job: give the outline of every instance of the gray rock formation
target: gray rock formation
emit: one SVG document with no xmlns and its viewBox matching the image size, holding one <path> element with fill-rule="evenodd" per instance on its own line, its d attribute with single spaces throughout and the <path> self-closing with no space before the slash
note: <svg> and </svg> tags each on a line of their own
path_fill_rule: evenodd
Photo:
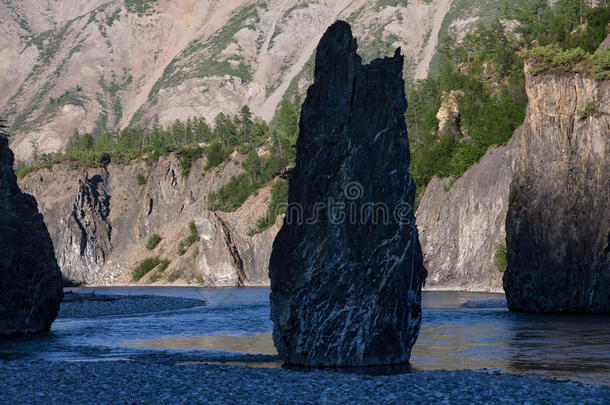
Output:
<svg viewBox="0 0 610 405">
<path fill-rule="evenodd" d="M 610 81 L 597 81 L 584 74 L 542 74 L 535 77 L 527 75 L 527 91 L 530 103 L 526 119 L 518 134 L 515 156 L 515 172 L 510 191 L 510 203 L 506 223 L 508 257 L 508 266 L 504 276 L 504 285 L 509 309 L 515 311 L 538 312 L 610 312 L 610 110 Z M 599 114 L 584 116 L 580 113 L 590 102 L 598 106 Z"/>
<path fill-rule="evenodd" d="M 75 198 L 66 224 L 57 230 L 58 234 L 58 246 L 62 251 L 58 253 L 60 267 L 66 269 L 65 278 L 74 284 L 90 284 L 96 281 L 108 255 L 112 251 L 111 240 L 111 226 L 109 222 L 110 204 L 110 197 L 105 190 L 106 186 L 108 173 L 106 168 L 101 168 L 98 173 L 93 174 L 85 173 L 79 181 Z"/>
<path fill-rule="evenodd" d="M 500 245 L 505 246 L 505 222 L 508 205 L 509 190 L 513 172 L 512 168 L 514 145 L 514 137 L 507 145 L 491 148 L 481 160 L 470 168 L 457 180 L 448 178 L 442 179 L 434 178 L 427 187 L 421 198 L 417 214 L 417 221 L 424 259 L 424 264 L 429 273 L 426 284 L 428 288 L 489 291 L 502 291 L 502 271 L 494 266 L 494 254 Z"/>
<path fill-rule="evenodd" d="M 421 320 L 421 288 L 426 276 L 412 209 L 415 193 L 415 185 L 408 172 L 410 158 L 404 113 L 407 106 L 402 77 L 403 58 L 398 49 L 394 57 L 376 60 L 365 66 L 357 54 L 357 44 L 347 23 L 339 21 L 331 26 L 324 35 L 317 50 L 314 84 L 309 89 L 302 111 L 296 165 L 290 183 L 288 214 L 273 246 L 269 268 L 271 283 L 271 317 L 274 322 L 273 340 L 280 356 L 289 363 L 311 366 L 361 366 L 405 363 L 409 360 L 411 349 L 417 338 Z M 294 210 L 302 209 L 304 221 L 300 221 Z"/>
<path fill-rule="evenodd" d="M 44 169 L 32 173 L 20 180 L 22 188 L 37 198 L 55 246 L 56 255 L 65 280 L 71 284 L 100 286 L 104 285 L 133 284 L 132 272 L 142 259 L 155 256 L 170 261 L 169 267 L 162 274 L 154 271 L 142 279 L 139 283 L 197 284 L 207 286 L 255 286 L 268 285 L 268 262 L 274 237 L 279 229 L 279 224 L 260 234 L 249 236 L 249 232 L 266 212 L 270 198 L 271 187 L 266 187 L 249 199 L 236 213 L 212 213 L 207 208 L 208 196 L 241 172 L 242 156 L 236 155 L 219 168 L 205 172 L 205 158 L 194 162 L 189 175 L 185 177 L 179 161 L 174 155 L 162 157 L 151 167 L 140 161 L 123 164 L 111 163 L 101 168 L 75 169 L 66 163 L 55 165 L 52 170 Z M 179 244 L 188 236 L 190 220 L 195 222 L 201 239 L 193 244 L 184 255 L 178 254 Z M 163 238 L 158 247 L 150 252 L 145 247 L 148 238 L 155 232 Z M 144 176 L 147 181 L 144 185 L 138 184 L 138 175 Z"/>
<path fill-rule="evenodd" d="M 63 285 L 60 271 L 55 258 L 51 239 L 37 206 L 36 200 L 30 195 L 22 193 L 17 184 L 13 169 L 14 157 L 8 146 L 8 139 L 0 135 L 0 335 L 25 335 L 45 332 L 49 330 L 58 313 L 63 293 Z"/>
</svg>

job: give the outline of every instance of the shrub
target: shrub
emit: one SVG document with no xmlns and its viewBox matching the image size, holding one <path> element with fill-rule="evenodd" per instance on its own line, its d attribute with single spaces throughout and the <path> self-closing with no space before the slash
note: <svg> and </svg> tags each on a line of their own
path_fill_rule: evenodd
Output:
<svg viewBox="0 0 610 405">
<path fill-rule="evenodd" d="M 223 163 L 230 155 L 229 151 L 225 149 L 219 141 L 214 141 L 206 148 L 207 160 L 206 170 L 216 167 Z"/>
<path fill-rule="evenodd" d="M 537 65 L 533 66 L 530 72 L 534 76 L 548 69 L 558 69 L 569 72 L 577 72 L 581 70 L 579 64 L 588 58 L 590 55 L 580 48 L 575 48 L 564 50 L 557 44 L 553 43 L 548 45 L 534 48 L 530 51 L 530 56 L 535 59 L 538 63 Z"/>
<path fill-rule="evenodd" d="M 190 246 L 196 242 L 200 240 L 200 239 L 196 225 L 192 220 L 189 225 L 189 229 L 190 233 L 188 237 L 184 240 L 180 242 L 178 250 L 179 255 L 184 255 Z"/>
<path fill-rule="evenodd" d="M 166 269 L 167 269 L 171 262 L 171 261 L 167 259 L 162 259 L 158 267 L 158 273 L 164 273 Z"/>
<path fill-rule="evenodd" d="M 170 282 L 173 282 L 181 278 L 183 274 L 183 270 L 179 269 L 172 272 L 168 278 L 169 283 Z"/>
<path fill-rule="evenodd" d="M 192 166 L 193 162 L 203 157 L 204 149 L 198 146 L 193 147 L 186 147 L 181 149 L 176 153 L 181 160 L 181 166 L 183 170 L 182 177 L 188 177 L 190 170 Z"/>
<path fill-rule="evenodd" d="M 137 181 L 138 185 L 142 186 L 147 184 L 147 181 L 143 174 L 138 174 L 137 177 Z"/>
<path fill-rule="evenodd" d="M 596 80 L 610 80 L 610 49 L 605 50 L 600 50 L 596 51 L 593 57 L 593 62 L 592 71 L 593 75 Z"/>
<path fill-rule="evenodd" d="M 601 113 L 602 113 L 598 104 L 592 101 L 587 104 L 583 110 L 578 110 L 577 113 L 579 119 L 585 119 L 591 117 L 596 117 L 601 115 Z"/>
<path fill-rule="evenodd" d="M 502 244 L 498 243 L 497 245 L 496 243 L 496 248 L 493 260 L 494 264 L 496 267 L 498 271 L 503 272 L 506 270 L 507 264 L 507 253 L 506 246 Z"/>
<path fill-rule="evenodd" d="M 148 258 L 141 262 L 138 266 L 133 273 L 133 280 L 138 281 L 151 271 L 157 266 L 158 266 L 160 262 L 158 258 Z"/>
<path fill-rule="evenodd" d="M 248 232 L 248 236 L 253 236 L 256 234 L 263 232 L 275 224 L 278 216 L 286 212 L 289 186 L 288 181 L 284 180 L 280 180 L 272 187 L 272 196 L 270 204 L 264 217 L 258 219 L 256 227 Z"/>
<path fill-rule="evenodd" d="M 148 240 L 146 246 L 146 247 L 148 250 L 152 250 L 156 248 L 160 242 L 161 242 L 162 238 L 161 236 L 157 234 L 153 234 Z"/>
</svg>

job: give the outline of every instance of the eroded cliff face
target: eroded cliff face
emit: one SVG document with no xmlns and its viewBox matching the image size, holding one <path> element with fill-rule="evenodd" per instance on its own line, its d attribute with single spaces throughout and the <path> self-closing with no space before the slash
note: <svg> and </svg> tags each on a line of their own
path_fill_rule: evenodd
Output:
<svg viewBox="0 0 610 405">
<path fill-rule="evenodd" d="M 190 283 L 208 286 L 245 286 L 268 285 L 267 266 L 273 240 L 279 225 L 252 237 L 247 234 L 265 214 L 271 197 L 271 186 L 265 187 L 252 197 L 235 213 L 210 212 L 207 208 L 208 196 L 229 181 L 231 177 L 240 173 L 242 157 L 236 154 L 219 168 L 205 172 L 205 158 L 195 162 L 185 178 L 179 159 L 174 156 L 161 157 L 153 166 L 140 161 L 125 165 L 110 163 L 95 169 L 73 169 L 67 164 L 55 165 L 52 170 L 42 169 L 21 179 L 21 186 L 40 200 L 40 207 L 55 245 L 55 251 L 65 280 L 70 284 L 109 285 L 133 283 L 132 276 L 134 268 L 145 258 L 157 257 L 171 261 L 168 268 L 161 272 L 157 268 L 145 276 L 139 283 Z M 188 237 L 190 220 L 196 223 L 199 239 L 180 254 L 180 243 Z M 145 246 L 149 237 L 155 233 L 163 237 L 158 246 L 150 251 Z M 138 175 L 144 176 L 146 184 L 138 184 Z"/>
<path fill-rule="evenodd" d="M 527 77 L 527 91 L 530 102 L 528 114 L 515 143 L 515 172 L 510 189 L 509 207 L 506 224 L 508 256 L 508 266 L 503 279 L 509 308 L 516 311 L 541 312 L 610 312 L 610 110 L 610 81 L 597 81 L 585 74 L 549 74 Z M 596 106 L 598 111 L 588 115 L 581 113 L 589 103 Z"/>
<path fill-rule="evenodd" d="M 442 179 L 435 178 L 431 181 L 421 199 L 417 214 L 417 220 L 425 265 L 429 273 L 425 287 L 435 289 L 450 289 L 488 291 L 502 291 L 502 272 L 494 265 L 494 255 L 499 245 L 505 246 L 505 221 L 508 204 L 509 189 L 513 171 L 512 166 L 514 146 L 513 139 L 507 145 L 490 149 L 480 162 L 471 167 L 463 176 L 456 180 L 448 178 Z"/>
<path fill-rule="evenodd" d="M 0 336 L 13 335 L 26 335 L 49 331 L 52 323 L 57 316 L 63 294 L 62 277 L 53 250 L 51 239 L 37 206 L 36 200 L 30 195 L 23 193 L 18 186 L 13 169 L 14 158 L 6 137 L 0 135 Z"/>
<path fill-rule="evenodd" d="M 590 312 L 608 303 L 608 254 L 610 183 L 609 160 L 610 116 L 607 107 L 610 103 L 609 81 L 596 81 L 586 74 L 549 73 L 533 77 L 527 73 L 527 91 L 529 102 L 526 118 L 507 145 L 490 149 L 482 159 L 453 184 L 453 179 L 433 179 L 422 197 L 417 216 L 425 264 L 429 272 L 427 288 L 499 291 L 507 290 L 511 307 L 517 310 L 560 308 L 568 312 L 580 308 Z M 503 274 L 493 262 L 499 245 L 505 245 L 508 251 L 508 267 L 503 285 Z M 599 107 L 599 114 L 580 118 L 579 113 L 590 101 Z"/>
</svg>

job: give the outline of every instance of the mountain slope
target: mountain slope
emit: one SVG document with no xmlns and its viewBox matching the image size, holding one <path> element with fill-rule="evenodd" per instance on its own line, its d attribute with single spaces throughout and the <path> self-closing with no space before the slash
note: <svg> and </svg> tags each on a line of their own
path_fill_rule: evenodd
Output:
<svg viewBox="0 0 610 405">
<path fill-rule="evenodd" d="M 32 0 L 25 1 L 3 0 L 0 5 L 0 114 L 8 116 L 15 138 L 12 145 L 19 160 L 27 160 L 36 154 L 52 152 L 63 149 L 74 130 L 91 131 L 137 124 L 145 125 L 157 120 L 163 125 L 198 115 L 211 122 L 219 112 L 233 114 L 246 103 L 260 117 L 270 121 L 281 98 L 297 89 L 303 90 L 310 80 L 314 47 L 326 27 L 336 19 L 345 19 L 352 23 L 362 54 L 368 60 L 391 53 L 395 47 L 401 46 L 406 57 L 405 70 L 407 78 L 424 77 L 435 48 L 434 34 L 439 31 L 438 22 L 445 24 L 449 0 L 378 0 L 373 2 L 362 0 L 267 0 L 263 1 L 243 0 L 224 2 L 217 0 L 95 0 L 39 3 Z M 480 7 L 472 12 L 485 13 Z"/>
</svg>

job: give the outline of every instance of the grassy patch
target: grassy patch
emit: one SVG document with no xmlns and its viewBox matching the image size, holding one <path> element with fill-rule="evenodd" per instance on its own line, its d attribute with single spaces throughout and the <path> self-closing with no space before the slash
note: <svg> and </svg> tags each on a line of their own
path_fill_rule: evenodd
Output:
<svg viewBox="0 0 610 405">
<path fill-rule="evenodd" d="M 132 13 L 138 14 L 140 16 L 151 15 L 155 13 L 155 7 L 159 0 L 125 0 L 125 4 L 128 11 Z"/>
<path fill-rule="evenodd" d="M 133 273 L 132 277 L 134 281 L 138 281 L 160 264 L 160 260 L 157 258 L 148 258 L 141 262 L 136 268 Z"/>
<path fill-rule="evenodd" d="M 496 249 L 494 255 L 493 261 L 495 266 L 498 271 L 503 272 L 506 270 L 507 264 L 507 253 L 506 246 L 503 244 L 498 243 L 497 245 L 496 243 Z"/>
<path fill-rule="evenodd" d="M 147 184 L 147 181 L 144 175 L 142 174 L 138 174 L 137 177 L 137 181 L 138 185 L 142 186 Z"/>
<path fill-rule="evenodd" d="M 266 215 L 258 220 L 256 227 L 248 232 L 249 237 L 264 232 L 275 224 L 278 216 L 286 212 L 288 197 L 288 190 L 289 188 L 288 181 L 284 180 L 280 180 L 272 187 L 272 197 Z"/>
<path fill-rule="evenodd" d="M 189 225 L 189 235 L 187 238 L 180 242 L 178 249 L 179 255 L 184 255 L 190 246 L 196 242 L 200 240 L 199 234 L 196 225 L 194 221 L 191 221 Z"/>
<path fill-rule="evenodd" d="M 146 248 L 149 250 L 152 250 L 156 248 L 160 242 L 161 242 L 162 238 L 161 236 L 155 233 L 149 238 L 146 244 Z"/>
</svg>

